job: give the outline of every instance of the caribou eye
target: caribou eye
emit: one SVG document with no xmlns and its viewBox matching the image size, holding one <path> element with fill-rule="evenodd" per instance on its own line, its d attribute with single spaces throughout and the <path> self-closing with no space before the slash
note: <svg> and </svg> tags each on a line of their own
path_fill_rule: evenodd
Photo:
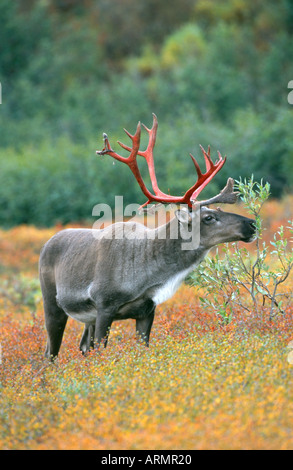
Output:
<svg viewBox="0 0 293 470">
<path fill-rule="evenodd" d="M 213 215 L 209 215 L 205 217 L 204 220 L 206 222 L 210 222 L 216 219 L 214 217 Z"/>
</svg>

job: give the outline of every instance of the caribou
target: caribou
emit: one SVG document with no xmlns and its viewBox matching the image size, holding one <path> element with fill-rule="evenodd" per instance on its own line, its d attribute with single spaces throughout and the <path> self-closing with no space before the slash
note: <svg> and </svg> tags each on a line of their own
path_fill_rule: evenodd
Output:
<svg viewBox="0 0 293 470">
<path fill-rule="evenodd" d="M 104 149 L 95 153 L 99 155 L 107 155 L 128 165 L 147 200 L 142 206 L 144 208 L 151 203 L 174 204 L 178 207 L 173 216 L 166 224 L 153 228 L 149 228 L 137 222 L 132 221 L 115 223 L 100 229 L 65 229 L 54 235 L 43 247 L 40 255 L 39 270 L 45 315 L 45 324 L 47 332 L 47 344 L 45 354 L 52 361 L 58 356 L 68 316 L 84 324 L 84 330 L 80 343 L 80 349 L 84 355 L 92 348 L 99 348 L 102 343 L 106 347 L 110 329 L 113 321 L 131 318 L 136 320 L 136 333 L 148 345 L 156 307 L 173 296 L 186 277 L 205 257 L 211 248 L 222 243 L 236 241 L 251 242 L 255 236 L 256 229 L 254 220 L 234 213 L 227 213 L 217 208 L 209 208 L 213 204 L 225 203 L 232 204 L 237 201 L 237 193 L 233 192 L 234 180 L 229 178 L 225 187 L 219 194 L 207 200 L 197 201 L 199 194 L 225 164 L 226 159 L 218 151 L 218 160 L 213 164 L 210 153 L 210 146 L 206 152 L 201 146 L 207 171 L 202 172 L 196 159 L 190 154 L 197 174 L 197 181 L 181 196 L 172 196 L 161 191 L 158 186 L 155 172 L 153 151 L 155 146 L 158 124 L 157 118 L 154 114 L 151 130 L 144 126 L 150 137 L 145 151 L 140 150 L 141 126 L 139 122 L 134 136 L 125 130 L 132 143 L 131 147 L 119 142 L 120 146 L 129 152 L 129 156 L 125 157 L 112 150 L 107 134 L 103 134 L 104 140 Z M 137 155 L 146 159 L 153 191 L 149 190 L 145 184 L 138 166 Z M 195 243 L 190 243 L 188 250 L 184 245 L 194 233 L 198 235 Z"/>
</svg>

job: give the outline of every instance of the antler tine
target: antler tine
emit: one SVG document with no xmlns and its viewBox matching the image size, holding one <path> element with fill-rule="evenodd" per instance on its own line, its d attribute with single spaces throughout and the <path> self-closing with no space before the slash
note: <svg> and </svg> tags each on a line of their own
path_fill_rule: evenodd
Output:
<svg viewBox="0 0 293 470">
<path fill-rule="evenodd" d="M 150 137 L 148 145 L 147 150 L 153 150 L 153 149 L 155 145 L 156 138 L 158 126 L 158 122 L 157 117 L 153 112 L 152 114 L 153 118 L 153 122 L 152 127 L 150 130 L 146 125 L 142 124 L 144 128 L 148 133 Z M 146 152 L 139 152 L 139 155 L 141 155 L 145 153 Z"/>
<path fill-rule="evenodd" d="M 191 153 L 189 154 L 193 162 L 197 172 L 198 179 L 200 179 L 202 177 L 202 173 L 199 165 L 197 161 L 194 156 Z"/>
<path fill-rule="evenodd" d="M 112 151 L 107 134 L 105 133 L 103 133 L 104 147 L 101 151 L 96 151 L 96 154 L 101 155 L 107 154 L 107 153 Z"/>
<path fill-rule="evenodd" d="M 234 204 L 237 200 L 239 193 L 237 192 L 233 192 L 234 186 L 234 181 L 232 178 L 228 178 L 226 186 L 223 189 L 219 194 L 209 199 L 204 201 L 200 201 L 200 206 L 205 206 L 217 203 L 219 203 Z"/>
<path fill-rule="evenodd" d="M 172 198 L 172 196 L 166 194 L 159 189 L 155 172 L 154 159 L 153 152 L 156 140 L 158 125 L 158 121 L 156 116 L 153 112 L 153 122 L 151 130 L 143 124 L 142 125 L 149 135 L 149 141 L 147 147 L 145 151 L 138 151 L 138 155 L 144 157 L 147 163 L 150 177 L 153 190 L 157 198 L 163 198 L 166 202 Z"/>
<path fill-rule="evenodd" d="M 208 152 L 206 152 L 204 148 L 200 145 L 200 148 L 204 156 L 206 164 L 206 169 L 208 172 L 213 165 L 213 163 L 210 156 L 210 144 L 208 147 Z"/>
<path fill-rule="evenodd" d="M 140 144 L 141 132 L 141 124 L 142 123 L 138 122 L 136 131 L 134 135 L 130 134 L 131 133 L 124 128 L 124 131 L 132 141 L 133 145 L 134 146 L 130 147 L 126 145 L 119 141 L 118 142 L 119 145 L 124 149 L 130 152 L 129 158 L 128 156 L 127 159 L 129 162 L 135 160 L 137 156 Z"/>
<path fill-rule="evenodd" d="M 219 160 L 215 163 L 211 160 L 210 153 L 210 146 L 208 146 L 208 151 L 207 153 L 201 145 L 200 146 L 202 151 L 205 158 L 206 166 L 206 173 L 202 174 L 201 170 L 198 171 L 199 166 L 196 160 L 192 158 L 198 173 L 198 180 L 193 187 L 190 188 L 186 194 L 188 194 L 191 206 L 197 198 L 200 193 L 214 177 L 218 172 L 222 168 L 226 161 L 226 157 L 222 158 L 222 157 L 219 153 Z"/>
</svg>

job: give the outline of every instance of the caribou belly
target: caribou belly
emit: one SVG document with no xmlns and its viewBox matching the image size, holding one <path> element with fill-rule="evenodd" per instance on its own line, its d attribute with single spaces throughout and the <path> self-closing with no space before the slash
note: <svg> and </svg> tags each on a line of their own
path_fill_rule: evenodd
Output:
<svg viewBox="0 0 293 470">
<path fill-rule="evenodd" d="M 173 296 L 180 286 L 185 278 L 189 273 L 192 270 L 189 268 L 173 276 L 164 284 L 158 288 L 157 288 L 153 297 L 152 298 L 153 302 L 157 305 L 158 305 L 164 302 Z"/>
<path fill-rule="evenodd" d="M 65 313 L 70 317 L 82 323 L 89 324 L 95 324 L 97 316 L 97 310 L 95 309 L 92 310 L 80 312 L 72 312 L 65 310 Z"/>
</svg>

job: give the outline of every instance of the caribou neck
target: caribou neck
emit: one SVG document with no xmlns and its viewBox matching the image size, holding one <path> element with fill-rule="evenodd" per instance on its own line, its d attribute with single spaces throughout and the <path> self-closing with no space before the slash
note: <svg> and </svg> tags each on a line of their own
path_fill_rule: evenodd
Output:
<svg viewBox="0 0 293 470">
<path fill-rule="evenodd" d="M 162 256 L 162 263 L 167 260 L 167 264 L 173 266 L 176 272 L 185 270 L 197 266 L 204 258 L 210 249 L 200 245 L 194 249 L 183 250 L 184 243 L 188 242 L 188 240 L 183 240 L 180 234 L 180 228 L 178 225 L 178 219 L 175 217 L 165 224 L 155 229 L 155 234 L 154 243 L 158 246 L 160 255 Z M 176 236 L 177 232 L 179 236 Z"/>
</svg>

